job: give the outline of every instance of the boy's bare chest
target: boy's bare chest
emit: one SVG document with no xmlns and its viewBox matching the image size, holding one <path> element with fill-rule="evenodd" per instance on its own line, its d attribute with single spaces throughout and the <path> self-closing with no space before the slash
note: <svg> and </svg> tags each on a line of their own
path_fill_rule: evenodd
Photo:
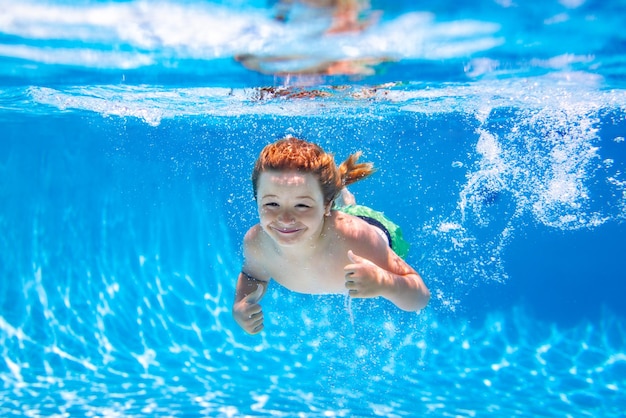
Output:
<svg viewBox="0 0 626 418">
<path fill-rule="evenodd" d="M 332 293 L 342 293 L 345 289 L 345 284 L 343 268 L 346 263 L 331 257 L 312 260 L 300 260 L 296 261 L 280 260 L 276 260 L 271 269 L 272 278 L 285 287 L 296 292 L 311 294 Z"/>
</svg>

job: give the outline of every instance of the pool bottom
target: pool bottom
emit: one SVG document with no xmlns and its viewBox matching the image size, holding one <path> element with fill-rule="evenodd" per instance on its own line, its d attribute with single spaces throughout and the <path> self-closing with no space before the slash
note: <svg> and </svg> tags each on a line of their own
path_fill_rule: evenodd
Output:
<svg viewBox="0 0 626 418">
<path fill-rule="evenodd" d="M 56 344 L 40 345 L 2 321 L 3 362 L 0 366 L 2 385 L 0 412 L 3 416 L 242 416 L 473 416 L 487 413 L 508 416 L 622 416 L 626 362 L 624 321 L 607 310 L 599 323 L 584 322 L 566 329 L 530 318 L 521 307 L 487 315 L 484 323 L 474 324 L 461 317 L 452 318 L 431 313 L 419 315 L 392 315 L 390 306 L 366 304 L 355 306 L 354 324 L 343 306 L 342 296 L 326 297 L 326 301 L 286 297 L 288 302 L 301 303 L 305 308 L 299 316 L 276 303 L 265 333 L 254 337 L 243 335 L 226 320 L 222 329 L 214 329 L 212 341 L 171 340 L 167 345 L 147 347 L 142 354 L 121 351 L 123 341 L 106 356 L 103 347 L 85 346 L 77 357 Z M 44 358 L 40 367 L 31 359 Z M 368 310 L 375 318 L 362 316 Z M 19 361 L 21 355 L 31 360 Z"/>
</svg>

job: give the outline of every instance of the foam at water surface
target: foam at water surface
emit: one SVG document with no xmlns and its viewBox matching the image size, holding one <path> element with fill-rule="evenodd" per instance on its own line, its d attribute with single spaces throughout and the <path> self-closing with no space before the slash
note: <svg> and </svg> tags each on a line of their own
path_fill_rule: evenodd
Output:
<svg viewBox="0 0 626 418">
<path fill-rule="evenodd" d="M 564 72 L 540 77 L 476 82 L 462 85 L 444 85 L 440 87 L 422 83 L 406 83 L 398 82 L 367 86 L 338 85 L 307 87 L 260 87 L 247 89 L 206 87 L 194 88 L 161 88 L 149 86 L 91 86 L 65 87 L 57 89 L 32 87 L 26 92 L 36 102 L 63 110 L 72 109 L 95 111 L 104 115 L 131 116 L 141 118 L 151 124 L 157 124 L 164 118 L 205 115 L 212 116 L 229 116 L 267 114 L 281 116 L 327 116 L 331 114 L 338 116 L 374 117 L 399 112 L 414 112 L 428 114 L 459 112 L 468 114 L 482 121 L 498 108 L 518 108 L 524 111 L 534 111 L 541 109 L 552 112 L 563 107 L 563 111 L 584 114 L 614 109 L 618 112 L 626 106 L 623 90 L 605 90 L 597 76 L 592 74 Z M 4 95 L 17 94 L 8 89 Z"/>
</svg>

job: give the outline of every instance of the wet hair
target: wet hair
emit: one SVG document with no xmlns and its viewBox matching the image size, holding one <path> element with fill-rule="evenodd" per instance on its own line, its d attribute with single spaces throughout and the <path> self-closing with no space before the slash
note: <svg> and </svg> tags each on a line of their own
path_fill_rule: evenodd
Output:
<svg viewBox="0 0 626 418">
<path fill-rule="evenodd" d="M 318 145 L 292 136 L 288 136 L 264 147 L 255 163 L 252 175 L 253 192 L 256 200 L 259 175 L 263 172 L 270 170 L 282 171 L 293 170 L 304 173 L 311 173 L 319 180 L 325 205 L 331 203 L 339 194 L 342 188 L 365 178 L 375 171 L 372 163 L 356 163 L 362 153 L 360 151 L 351 155 L 337 167 L 332 154 L 327 153 Z"/>
</svg>

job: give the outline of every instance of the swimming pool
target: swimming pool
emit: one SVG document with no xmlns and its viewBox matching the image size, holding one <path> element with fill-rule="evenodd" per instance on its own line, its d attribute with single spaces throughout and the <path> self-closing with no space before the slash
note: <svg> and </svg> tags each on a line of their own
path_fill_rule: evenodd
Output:
<svg viewBox="0 0 626 418">
<path fill-rule="evenodd" d="M 620 28 L 625 2 L 471 2 L 462 7 L 449 1 L 417 8 L 412 2 L 372 2 L 372 8 L 384 10 L 379 22 L 363 33 L 315 37 L 316 27 L 275 22 L 264 2 L 59 2 L 0 2 L 0 353 L 0 414 L 8 416 L 622 416 L 626 400 L 625 288 L 626 144 L 625 38 Z M 383 211 L 401 226 L 412 247 L 408 260 L 421 272 L 434 297 L 421 314 L 402 313 L 382 299 L 347 301 L 344 295 L 317 296 L 294 294 L 272 283 L 264 300 L 267 325 L 261 336 L 245 336 L 230 316 L 235 281 L 241 265 L 240 241 L 257 216 L 249 179 L 254 159 L 265 144 L 290 133 L 319 143 L 340 159 L 359 149 L 379 167 L 375 176 L 352 187 L 358 201 Z M 281 76 L 249 69 L 233 58 L 240 53 L 273 56 L 287 53 L 299 59 L 270 63 L 281 71 L 315 62 L 368 59 L 376 73 L 367 75 Z"/>
</svg>

